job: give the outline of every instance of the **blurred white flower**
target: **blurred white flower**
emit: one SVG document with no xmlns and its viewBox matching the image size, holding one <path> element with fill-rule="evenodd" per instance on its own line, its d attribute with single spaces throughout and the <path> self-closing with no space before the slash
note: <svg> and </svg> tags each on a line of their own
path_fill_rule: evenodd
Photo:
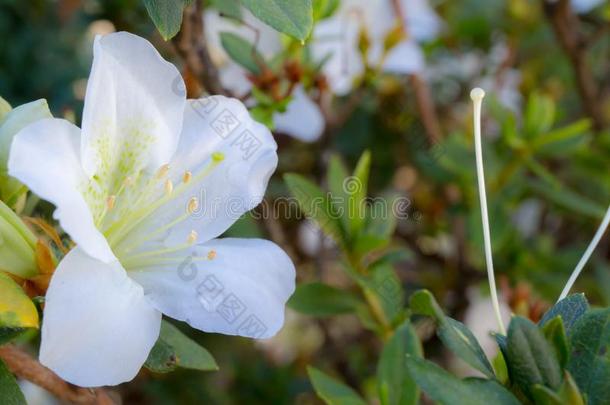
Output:
<svg viewBox="0 0 610 405">
<path fill-rule="evenodd" d="M 54 216 L 77 245 L 61 260 L 53 276 L 45 300 L 40 357 L 40 361 L 67 381 L 80 386 L 115 385 L 132 379 L 142 366 L 159 335 L 162 313 L 204 331 L 261 338 L 272 337 L 283 325 L 285 303 L 294 290 L 295 266 L 277 245 L 262 239 L 218 239 L 241 215 L 261 203 L 269 178 L 277 166 L 276 144 L 267 128 L 253 121 L 240 101 L 220 96 L 186 101 L 184 82 L 176 68 L 161 57 L 148 40 L 123 32 L 95 38 L 93 67 L 88 83 L 81 129 L 62 119 L 43 119 L 25 127 L 14 137 L 9 158 L 9 173 L 30 187 L 32 191 L 57 206 Z M 201 294 L 209 290 L 210 282 L 219 300 L 235 297 L 242 309 L 238 318 L 227 317 L 217 308 L 220 302 L 205 306 Z M 261 324 L 254 336 L 251 328 L 242 326 L 250 319 Z"/>
<path fill-rule="evenodd" d="M 220 16 L 216 10 L 207 10 L 204 16 L 207 42 L 215 63 L 219 67 L 220 78 L 223 86 L 238 95 L 243 95 L 252 89 L 252 84 L 247 77 L 248 72 L 228 56 L 221 44 L 220 34 L 224 32 L 234 33 L 255 44 L 256 36 L 255 29 L 258 33 L 258 41 L 255 48 L 266 58 L 270 58 L 282 50 L 281 38 L 277 32 L 254 17 L 247 10 L 242 9 L 243 17 L 245 24 Z M 325 125 L 324 117 L 318 106 L 311 100 L 302 86 L 297 86 L 292 95 L 293 99 L 288 104 L 286 112 L 275 114 L 273 119 L 276 130 L 305 142 L 314 142 L 322 135 Z"/>
<path fill-rule="evenodd" d="M 584 14 L 590 11 L 599 5 L 601 5 L 606 0 L 571 0 L 571 5 L 575 12 L 580 14 Z"/>
<path fill-rule="evenodd" d="M 59 405 L 59 401 L 56 400 L 54 396 L 44 389 L 26 380 L 19 380 L 18 384 L 25 398 L 28 405 Z"/>
<path fill-rule="evenodd" d="M 370 46 L 367 62 L 373 66 L 383 63 L 382 69 L 388 73 L 407 74 L 421 72 L 424 67 L 424 57 L 418 43 L 429 41 L 437 36 L 442 26 L 441 20 L 425 0 L 400 0 L 399 4 L 403 17 L 398 17 L 391 0 L 346 0 L 341 3 L 339 10 L 331 17 L 318 23 L 314 30 L 312 42 L 312 55 L 318 60 L 326 60 L 323 69 L 328 78 L 332 90 L 338 95 L 345 95 L 351 90 L 354 80 L 364 72 L 364 66 L 358 46 L 360 32 L 364 29 L 370 40 Z M 384 42 L 387 36 L 402 23 L 406 37 L 384 55 Z"/>
</svg>

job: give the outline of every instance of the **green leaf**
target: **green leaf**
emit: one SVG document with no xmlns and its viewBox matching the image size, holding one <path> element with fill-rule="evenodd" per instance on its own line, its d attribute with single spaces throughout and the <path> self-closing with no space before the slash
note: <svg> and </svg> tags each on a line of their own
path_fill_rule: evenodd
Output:
<svg viewBox="0 0 610 405">
<path fill-rule="evenodd" d="M 391 264 L 380 264 L 369 269 L 371 276 L 368 283 L 366 283 L 366 287 L 379 298 L 379 301 L 386 317 L 390 322 L 394 321 L 399 315 L 403 313 L 405 304 L 404 290 L 394 268 Z"/>
<path fill-rule="evenodd" d="M 536 405 L 562 405 L 563 403 L 560 397 L 557 393 L 543 385 L 535 384 L 531 389 L 533 398 Z"/>
<path fill-rule="evenodd" d="M 556 392 L 542 385 L 534 385 L 532 391 L 534 400 L 537 405 L 562 405 L 566 404 L 573 405 L 585 405 L 585 402 L 576 384 L 569 373 L 567 371 L 564 376 L 564 380 L 560 389 Z"/>
<path fill-rule="evenodd" d="M 366 201 L 371 161 L 371 155 L 369 151 L 365 151 L 360 158 L 358 162 L 351 178 L 346 178 L 343 185 L 345 191 L 348 195 L 348 210 L 347 214 L 349 218 L 350 227 L 349 235 L 355 235 L 359 233 L 366 221 Z"/>
<path fill-rule="evenodd" d="M 3 405 L 27 405 L 25 398 L 18 385 L 14 377 L 3 362 L 0 359 L 0 396 Z"/>
<path fill-rule="evenodd" d="M 337 155 L 332 155 L 329 161 L 327 173 L 327 180 L 329 191 L 331 195 L 331 202 L 335 210 L 339 216 L 344 230 L 349 230 L 349 217 L 348 212 L 349 196 L 345 189 L 344 184 L 349 175 L 345 166 Z"/>
<path fill-rule="evenodd" d="M 300 41 L 304 41 L 309 35 L 313 26 L 313 13 L 311 0 L 241 0 L 242 4 L 247 8 L 259 19 L 278 31 L 289 35 Z"/>
<path fill-rule="evenodd" d="M 605 211 L 605 207 L 590 199 L 568 189 L 564 187 L 556 187 L 548 182 L 537 179 L 527 181 L 532 190 L 547 199 L 564 208 L 583 215 L 596 219 L 601 219 L 604 215 Z"/>
<path fill-rule="evenodd" d="M 555 119 L 555 103 L 550 97 L 534 92 L 530 96 L 527 103 L 525 115 L 524 130 L 529 137 L 536 137 L 550 129 Z"/>
<path fill-rule="evenodd" d="M 514 395 L 495 380 L 472 378 L 462 380 L 452 375 L 435 364 L 422 358 L 407 356 L 407 363 L 408 371 L 421 389 L 434 401 L 444 405 L 487 405 L 491 404 L 498 405 L 516 405 L 521 403 L 513 396 Z"/>
<path fill-rule="evenodd" d="M 342 230 L 339 221 L 338 216 L 324 192 L 315 184 L 301 176 L 296 174 L 285 174 L 284 179 L 290 191 L 297 200 L 302 211 L 308 218 L 315 220 L 324 233 L 333 238 L 340 246 L 345 244 Z"/>
<path fill-rule="evenodd" d="M 241 6 L 239 0 L 212 0 L 211 2 L 216 9 L 220 12 L 222 16 L 240 21 L 242 20 L 242 11 Z"/>
<path fill-rule="evenodd" d="M 150 17 L 163 38 L 167 41 L 176 35 L 180 29 L 184 9 L 192 0 L 143 0 L 147 11 Z"/>
<path fill-rule="evenodd" d="M 340 4 L 340 0 L 313 0 L 312 7 L 313 5 L 313 17 L 315 22 L 319 20 L 324 19 L 332 15 L 336 10 Z"/>
<path fill-rule="evenodd" d="M 351 388 L 315 368 L 310 366 L 308 369 L 308 374 L 315 391 L 320 398 L 328 405 L 366 405 L 366 402 Z"/>
<path fill-rule="evenodd" d="M 233 33 L 229 32 L 221 32 L 220 34 L 221 44 L 229 56 L 237 63 L 249 71 L 256 75 L 261 73 L 260 63 L 265 63 L 263 56 L 258 52 L 253 44 Z"/>
<path fill-rule="evenodd" d="M 23 328 L 38 328 L 39 324 L 38 312 L 34 304 L 15 281 L 5 273 L 0 272 L 0 328 L 20 329 Z"/>
<path fill-rule="evenodd" d="M 11 111 L 12 107 L 11 106 L 4 98 L 0 97 L 0 123 L 4 117 L 5 117 L 7 113 Z"/>
<path fill-rule="evenodd" d="M 573 377 L 581 391 L 586 397 L 589 405 L 598 405 L 610 403 L 610 350 L 610 308 L 594 309 L 589 311 L 578 320 L 574 325 L 570 341 L 571 345 L 571 353 L 567 368 Z"/>
<path fill-rule="evenodd" d="M 485 375 L 492 378 L 494 377 L 493 369 L 480 345 L 470 330 L 462 323 L 446 316 L 432 295 L 428 290 L 419 290 L 412 295 L 410 301 L 410 308 L 416 314 L 420 314 L 432 317 L 437 321 L 438 325 L 437 334 L 445 346 L 468 364 L 481 372 Z"/>
<path fill-rule="evenodd" d="M 405 321 L 394 333 L 385 345 L 381 354 L 377 372 L 377 386 L 382 405 L 402 405 L 417 404 L 420 396 L 419 391 L 413 380 L 408 373 L 406 366 L 406 354 L 418 357 L 423 355 L 420 341 L 413 327 L 409 321 Z"/>
<path fill-rule="evenodd" d="M 287 305 L 291 308 L 304 314 L 320 317 L 331 316 L 335 315 L 355 312 L 360 301 L 352 294 L 343 290 L 318 282 L 298 285 L 295 292 L 289 300 Z"/>
<path fill-rule="evenodd" d="M 558 389 L 562 381 L 561 369 L 553 349 L 546 340 L 542 333 L 534 323 L 527 319 L 517 316 L 512 318 L 509 327 L 507 337 L 506 360 L 511 380 L 516 385 L 527 395 L 531 398 L 533 394 L 533 386 L 537 384 L 546 386 L 554 390 Z"/>
<path fill-rule="evenodd" d="M 557 358 L 562 369 L 564 369 L 567 364 L 569 353 L 569 346 L 568 341 L 561 316 L 559 315 L 551 320 L 546 322 L 542 328 L 543 333 L 548 342 L 551 344 L 554 349 Z"/>
<path fill-rule="evenodd" d="M 588 301 L 583 293 L 576 294 L 573 294 L 568 296 L 557 303 L 545 313 L 539 322 L 539 326 L 543 327 L 548 322 L 557 316 L 561 316 L 566 332 L 567 336 L 570 336 L 573 326 L 589 309 Z"/>
<path fill-rule="evenodd" d="M 218 367 L 213 357 L 208 351 L 186 336 L 176 327 L 163 319 L 159 338 L 152 350 L 145 364 L 148 369 L 155 372 L 167 372 L 172 370 L 176 367 L 205 371 L 218 370 Z"/>
</svg>

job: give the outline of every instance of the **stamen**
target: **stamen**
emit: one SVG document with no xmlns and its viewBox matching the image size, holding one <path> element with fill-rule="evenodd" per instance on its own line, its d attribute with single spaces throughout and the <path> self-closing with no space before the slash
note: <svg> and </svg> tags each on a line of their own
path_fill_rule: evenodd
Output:
<svg viewBox="0 0 610 405">
<path fill-rule="evenodd" d="M 217 254 L 215 250 L 210 250 L 207 255 L 207 259 L 210 260 L 212 260 L 216 258 Z"/>
<path fill-rule="evenodd" d="M 187 239 L 187 243 L 191 244 L 195 243 L 198 237 L 198 233 L 194 230 L 192 230 L 189 235 Z"/>
<path fill-rule="evenodd" d="M 170 165 L 169 164 L 165 164 L 161 166 L 157 172 L 156 176 L 159 180 L 160 179 L 166 176 L 170 169 Z"/>
<path fill-rule="evenodd" d="M 189 171 L 185 171 L 184 175 L 183 176 L 183 183 L 185 183 L 185 184 L 189 183 L 192 178 L 192 173 Z"/>
<path fill-rule="evenodd" d="M 493 308 L 496 316 L 500 331 L 503 335 L 507 335 L 501 315 L 495 281 L 492 253 L 486 194 L 481 141 L 481 109 L 482 101 L 485 95 L 484 89 L 479 88 L 475 88 L 471 91 L 470 96 L 474 105 L 474 133 L 476 164 L 480 204 L 483 230 L 485 253 L 488 277 Z"/>
<path fill-rule="evenodd" d="M 586 250 L 570 277 L 558 299 L 559 302 L 566 297 L 571 289 L 582 270 L 600 241 L 603 235 L 608 227 L 610 223 L 610 206 L 609 206 L 603 219 L 599 227 L 589 245 Z"/>
<path fill-rule="evenodd" d="M 108 210 L 112 210 L 114 208 L 116 201 L 116 195 L 111 195 L 107 198 L 106 205 L 107 203 L 107 208 Z"/>
<path fill-rule="evenodd" d="M 167 179 L 164 186 L 166 195 L 170 195 L 172 193 L 173 189 L 173 184 L 171 180 L 169 179 Z"/>
<path fill-rule="evenodd" d="M 215 152 L 213 153 L 212 154 L 212 160 L 217 163 L 218 163 L 224 160 L 225 156 L 224 153 L 220 152 Z"/>
<path fill-rule="evenodd" d="M 189 201 L 187 208 L 187 213 L 190 214 L 191 214 L 197 210 L 199 206 L 199 202 L 197 198 L 196 197 L 192 197 Z"/>
</svg>

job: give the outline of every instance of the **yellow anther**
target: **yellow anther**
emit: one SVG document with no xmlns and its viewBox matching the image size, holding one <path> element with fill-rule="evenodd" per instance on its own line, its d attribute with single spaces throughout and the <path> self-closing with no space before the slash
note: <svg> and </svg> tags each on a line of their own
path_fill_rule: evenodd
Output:
<svg viewBox="0 0 610 405">
<path fill-rule="evenodd" d="M 108 210 L 112 210 L 114 208 L 116 201 L 116 195 L 111 195 L 107 198 L 107 202 L 106 200 Z"/>
<path fill-rule="evenodd" d="M 186 171 L 183 176 L 183 181 L 185 184 L 190 182 L 190 181 L 192 178 L 192 173 L 190 171 Z"/>
<path fill-rule="evenodd" d="M 199 202 L 197 198 L 196 197 L 192 197 L 189 201 L 188 203 L 187 210 L 188 213 L 191 214 L 197 210 L 199 206 Z"/>
<path fill-rule="evenodd" d="M 161 166 L 157 172 L 156 177 L 160 179 L 166 176 L 170 169 L 170 165 L 169 164 L 165 164 Z"/>
<path fill-rule="evenodd" d="M 220 152 L 215 152 L 213 153 L 212 154 L 212 158 L 214 162 L 218 163 L 224 160 L 225 156 L 224 153 Z"/>
<path fill-rule="evenodd" d="M 172 193 L 173 189 L 173 184 L 171 180 L 169 179 L 167 179 L 164 186 L 166 194 L 169 195 Z"/>
<path fill-rule="evenodd" d="M 210 250 L 207 255 L 207 259 L 210 260 L 214 260 L 212 259 L 216 258 L 217 254 L 215 250 Z"/>
<path fill-rule="evenodd" d="M 190 245 L 191 244 L 195 243 L 198 237 L 198 235 L 196 231 L 194 230 L 192 230 L 189 235 L 187 239 L 187 241 Z"/>
</svg>

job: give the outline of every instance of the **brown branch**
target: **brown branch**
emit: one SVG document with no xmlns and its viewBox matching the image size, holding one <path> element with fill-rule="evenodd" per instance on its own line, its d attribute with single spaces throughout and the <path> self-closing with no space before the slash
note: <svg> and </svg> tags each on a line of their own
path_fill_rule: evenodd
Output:
<svg viewBox="0 0 610 405">
<path fill-rule="evenodd" d="M 28 353 L 12 345 L 0 346 L 0 357 L 6 364 L 9 370 L 18 377 L 29 381 L 43 388 L 54 395 L 61 400 L 77 404 L 113 405 L 114 401 L 110 397 L 106 391 L 100 388 L 94 389 L 89 389 L 77 387 L 69 384 L 29 355 Z"/>
<path fill-rule="evenodd" d="M 182 28 L 172 41 L 178 53 L 185 62 L 186 66 L 198 80 L 208 93 L 231 96 L 231 92 L 222 86 L 219 75 L 218 70 L 212 61 L 207 45 L 204 26 L 203 15 L 203 7 L 201 1 L 198 0 L 184 9 Z"/>
<path fill-rule="evenodd" d="M 564 51 L 571 63 L 580 97 L 582 101 L 584 110 L 593 122 L 593 128 L 598 131 L 605 127 L 605 121 L 601 107 L 603 103 L 600 101 L 601 91 L 598 92 L 595 80 L 586 58 L 587 42 L 583 36 L 580 29 L 580 21 L 571 8 L 569 0 L 562 0 L 554 1 L 544 0 L 544 11 L 552 26 L 554 32 Z"/>
<path fill-rule="evenodd" d="M 431 147 L 441 141 L 442 134 L 435 106 L 431 96 L 429 87 L 425 80 L 418 74 L 410 74 L 410 80 L 415 92 L 417 107 L 425 130 Z"/>
</svg>

